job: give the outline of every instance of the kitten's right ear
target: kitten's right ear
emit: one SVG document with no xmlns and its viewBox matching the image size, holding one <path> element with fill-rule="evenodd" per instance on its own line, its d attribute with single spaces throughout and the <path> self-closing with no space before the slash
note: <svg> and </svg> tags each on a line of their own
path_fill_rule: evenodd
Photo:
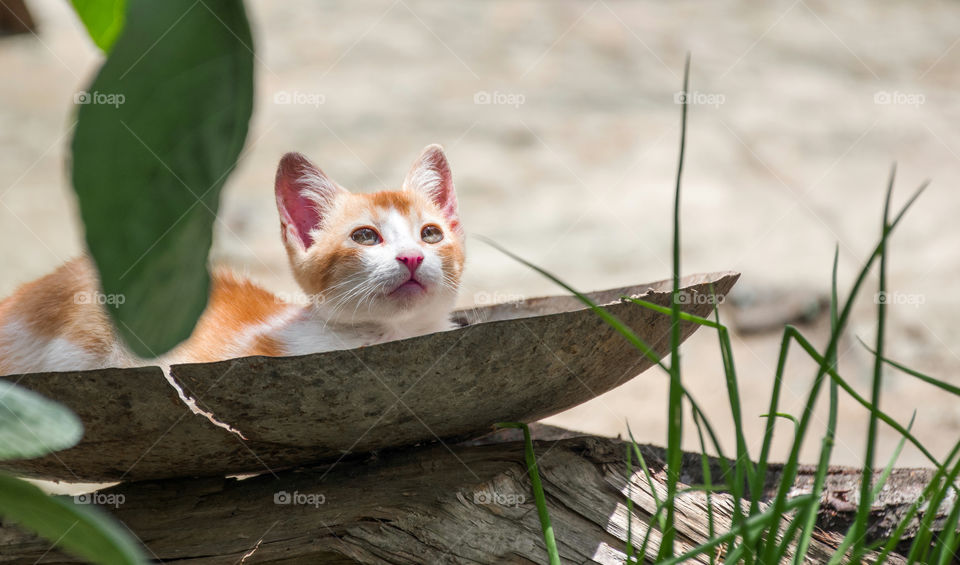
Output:
<svg viewBox="0 0 960 565">
<path fill-rule="evenodd" d="M 277 206 L 281 221 L 283 238 L 286 245 L 295 244 L 304 251 L 314 243 L 310 231 L 322 225 L 325 214 L 333 207 L 339 193 L 346 192 L 300 153 L 290 152 L 281 157 L 276 176 L 275 187 Z"/>
</svg>

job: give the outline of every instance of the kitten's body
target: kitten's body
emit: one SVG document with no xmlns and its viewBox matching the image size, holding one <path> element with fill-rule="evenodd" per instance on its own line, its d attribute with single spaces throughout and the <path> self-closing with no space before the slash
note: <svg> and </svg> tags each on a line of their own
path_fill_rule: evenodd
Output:
<svg viewBox="0 0 960 565">
<path fill-rule="evenodd" d="M 143 360 L 130 353 L 116 335 L 104 307 L 91 299 L 100 293 L 95 267 L 86 257 L 70 261 L 51 274 L 26 284 L 0 304 L 0 374 L 72 370 L 213 361 L 252 355 L 283 356 L 357 347 L 449 329 L 449 318 L 463 266 L 463 240 L 449 167 L 439 146 L 429 146 L 416 161 L 401 190 L 355 195 L 342 189 L 299 154 L 287 154 L 280 163 L 275 184 L 283 238 L 293 272 L 308 300 L 296 305 L 226 271 L 214 272 L 208 305 L 189 339 L 155 360 Z"/>
</svg>

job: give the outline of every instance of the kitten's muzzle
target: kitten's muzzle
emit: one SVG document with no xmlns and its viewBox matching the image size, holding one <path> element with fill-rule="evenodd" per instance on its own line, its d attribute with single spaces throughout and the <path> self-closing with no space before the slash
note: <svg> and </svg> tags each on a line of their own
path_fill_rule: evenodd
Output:
<svg viewBox="0 0 960 565">
<path fill-rule="evenodd" d="M 412 277 L 416 270 L 422 263 L 424 259 L 424 255 L 420 252 L 416 252 L 414 253 L 404 253 L 397 256 L 396 259 L 407 267 Z"/>
</svg>

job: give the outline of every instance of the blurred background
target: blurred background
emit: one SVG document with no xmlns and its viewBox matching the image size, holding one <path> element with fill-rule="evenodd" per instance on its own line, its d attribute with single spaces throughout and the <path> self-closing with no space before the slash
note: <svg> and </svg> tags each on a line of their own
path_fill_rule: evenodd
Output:
<svg viewBox="0 0 960 565">
<path fill-rule="evenodd" d="M 451 161 L 467 233 L 486 235 L 586 292 L 669 278 L 673 187 L 678 150 L 683 57 L 692 54 L 687 160 L 683 181 L 683 273 L 735 270 L 744 274 L 720 314 L 732 328 L 748 438 L 757 454 L 784 322 L 796 323 L 821 347 L 829 325 L 825 312 L 834 248 L 838 248 L 842 294 L 879 238 L 884 191 L 893 161 L 899 164 L 894 204 L 899 206 L 925 178 L 934 181 L 891 241 L 888 356 L 958 385 L 960 244 L 960 127 L 960 5 L 950 2 L 758 2 L 494 0 L 484 2 L 247 0 L 256 42 L 257 102 L 246 149 L 224 190 L 212 257 L 277 292 L 296 292 L 280 240 L 272 187 L 279 155 L 292 149 L 306 154 L 338 182 L 356 192 L 398 188 L 412 160 L 427 143 L 443 144 Z M 76 111 L 73 97 L 90 83 L 102 58 L 65 0 L 27 0 L 37 32 L 0 37 L 0 297 L 83 251 L 81 227 L 66 171 Z M 654 369 L 607 394 L 547 422 L 600 435 L 626 434 L 628 423 L 638 442 L 665 444 L 667 378 Z M 886 374 L 883 408 L 905 425 L 916 409 L 915 434 L 939 457 L 952 447 L 960 432 L 960 409 L 954 398 L 893 371 Z M 561 292 L 549 281 L 473 239 L 460 301 L 462 307 Z M 734 451 L 733 434 L 716 334 L 702 329 L 683 348 L 684 379 L 721 433 L 726 451 Z M 863 294 L 840 349 L 842 374 L 868 397 L 873 360 L 855 338 L 874 339 L 875 306 L 873 285 Z M 844 396 L 834 463 L 856 465 L 862 456 L 868 413 Z M 795 351 L 789 364 L 781 411 L 798 414 L 815 369 Z M 878 457 L 885 462 L 899 438 L 883 427 Z M 908 446 L 900 465 L 924 465 L 924 457 Z M 792 428 L 783 423 L 776 457 L 783 458 Z M 820 445 L 814 435 L 803 458 L 813 463 Z M 695 429 L 688 424 L 685 448 L 697 450 Z M 824 402 L 815 420 L 821 431 L 827 418 Z"/>
</svg>

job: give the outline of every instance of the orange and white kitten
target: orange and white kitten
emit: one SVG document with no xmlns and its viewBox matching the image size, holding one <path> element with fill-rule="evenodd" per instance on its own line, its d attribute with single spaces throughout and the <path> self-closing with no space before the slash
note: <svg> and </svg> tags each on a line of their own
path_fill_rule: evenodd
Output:
<svg viewBox="0 0 960 565">
<path fill-rule="evenodd" d="M 452 328 L 450 317 L 464 264 L 464 241 L 449 164 L 440 146 L 429 145 L 411 167 L 401 190 L 362 194 L 349 193 L 297 152 L 282 157 L 277 172 L 275 188 L 283 241 L 296 280 L 309 302 L 298 306 L 226 271 L 214 273 L 209 303 L 191 336 L 172 351 L 154 360 L 139 359 L 128 351 L 114 333 L 109 317 L 97 300 L 77 300 L 100 292 L 95 268 L 87 258 L 74 259 L 47 276 L 24 285 L 0 304 L 0 375 L 21 373 L 212 361 L 252 355 L 284 356 L 358 347 Z"/>
</svg>

